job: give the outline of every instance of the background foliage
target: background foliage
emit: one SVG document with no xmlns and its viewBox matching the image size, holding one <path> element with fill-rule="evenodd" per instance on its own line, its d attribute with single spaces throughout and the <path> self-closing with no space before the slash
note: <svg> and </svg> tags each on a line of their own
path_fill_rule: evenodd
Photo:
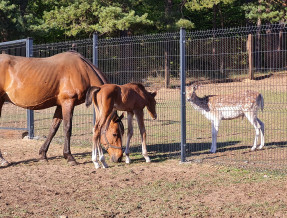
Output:
<svg viewBox="0 0 287 218">
<path fill-rule="evenodd" d="M 254 24 L 260 25 L 265 24 L 286 21 L 286 0 L 195 0 L 166 0 L 162 1 L 146 0 L 119 0 L 115 1 L 109 0 L 6 0 L 0 0 L 0 41 L 7 41 L 21 38 L 32 37 L 37 43 L 50 42 L 83 38 L 89 37 L 93 32 L 97 32 L 103 37 L 114 37 L 164 32 L 177 30 L 181 27 L 191 30 L 202 30 L 214 28 L 221 28 L 242 26 Z"/>
</svg>

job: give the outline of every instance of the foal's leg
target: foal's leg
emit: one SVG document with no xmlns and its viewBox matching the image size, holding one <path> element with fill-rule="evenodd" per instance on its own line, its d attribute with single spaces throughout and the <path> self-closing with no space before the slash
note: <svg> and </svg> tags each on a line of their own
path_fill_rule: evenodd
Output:
<svg viewBox="0 0 287 218">
<path fill-rule="evenodd" d="M 9 165 L 9 162 L 4 159 L 2 155 L 1 150 L 0 151 L 0 166 L 4 166 L 4 167 Z"/>
<path fill-rule="evenodd" d="M 46 154 L 49 148 L 51 141 L 55 135 L 61 123 L 63 118 L 62 115 L 62 108 L 59 106 L 57 106 L 54 114 L 53 119 L 52 126 L 50 128 L 49 133 L 47 138 L 42 146 L 39 151 L 40 159 L 43 160 L 47 160 L 47 158 Z"/>
<path fill-rule="evenodd" d="M 96 169 L 100 168 L 100 164 L 99 164 L 97 155 L 98 147 L 99 145 L 100 147 L 99 138 L 99 133 L 97 133 L 95 128 L 93 128 L 93 139 L 92 154 L 92 160 L 94 164 Z"/>
<path fill-rule="evenodd" d="M 72 131 L 72 121 L 74 106 L 74 100 L 72 99 L 68 100 L 66 100 L 66 101 L 62 103 L 62 110 L 63 120 L 65 139 L 63 153 L 65 159 L 67 159 L 69 164 L 74 165 L 78 164 L 77 163 L 71 153 L 70 146 L 70 142 Z"/>
<path fill-rule="evenodd" d="M 130 141 L 133 135 L 133 115 L 135 115 L 131 112 L 127 112 L 128 124 L 127 142 L 125 151 L 126 159 L 126 163 L 130 164 L 130 156 L 129 158 L 130 151 L 129 149 L 130 145 Z"/>
<path fill-rule="evenodd" d="M 137 120 L 140 131 L 142 142 L 142 154 L 146 161 L 146 162 L 150 162 L 151 161 L 147 153 L 146 142 L 146 131 L 144 123 L 144 117 L 143 110 L 138 110 L 133 112 L 135 113 Z"/>
<path fill-rule="evenodd" d="M 1 150 L 0 151 L 0 166 L 8 166 L 9 164 L 9 162 L 4 159 L 2 155 Z M 4 102 L 4 99 L 0 98 L 0 116 L 1 118 L 1 113 Z"/>
</svg>

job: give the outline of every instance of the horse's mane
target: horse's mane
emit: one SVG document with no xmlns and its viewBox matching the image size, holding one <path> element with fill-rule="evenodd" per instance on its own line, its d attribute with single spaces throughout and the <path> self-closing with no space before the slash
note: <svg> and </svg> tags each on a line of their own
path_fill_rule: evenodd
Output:
<svg viewBox="0 0 287 218">
<path fill-rule="evenodd" d="M 97 68 L 96 68 L 90 60 L 86 58 L 81 54 L 74 50 L 69 50 L 68 52 L 72 54 L 74 54 L 80 57 L 96 74 L 100 79 L 102 83 L 103 84 L 109 83 L 108 82 L 108 80 L 104 74 Z"/>
</svg>

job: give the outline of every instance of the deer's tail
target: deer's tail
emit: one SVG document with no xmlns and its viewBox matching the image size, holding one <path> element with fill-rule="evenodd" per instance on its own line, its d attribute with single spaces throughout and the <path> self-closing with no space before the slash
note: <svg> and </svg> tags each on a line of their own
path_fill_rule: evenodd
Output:
<svg viewBox="0 0 287 218">
<path fill-rule="evenodd" d="M 263 94 L 259 94 L 257 98 L 257 104 L 260 108 L 262 112 L 264 108 L 264 99 L 262 95 Z"/>
</svg>

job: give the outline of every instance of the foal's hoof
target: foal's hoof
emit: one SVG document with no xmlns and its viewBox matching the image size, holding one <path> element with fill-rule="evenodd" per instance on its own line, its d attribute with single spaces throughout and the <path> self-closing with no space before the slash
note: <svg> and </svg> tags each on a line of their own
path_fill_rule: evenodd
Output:
<svg viewBox="0 0 287 218">
<path fill-rule="evenodd" d="M 145 157 L 146 163 L 150 163 L 151 161 L 149 157 Z"/>
<path fill-rule="evenodd" d="M 9 166 L 11 164 L 7 161 L 2 161 L 0 164 L 0 166 L 5 167 Z"/>
<path fill-rule="evenodd" d="M 68 161 L 68 164 L 71 166 L 75 166 L 79 164 L 74 160 L 72 161 Z"/>
</svg>

